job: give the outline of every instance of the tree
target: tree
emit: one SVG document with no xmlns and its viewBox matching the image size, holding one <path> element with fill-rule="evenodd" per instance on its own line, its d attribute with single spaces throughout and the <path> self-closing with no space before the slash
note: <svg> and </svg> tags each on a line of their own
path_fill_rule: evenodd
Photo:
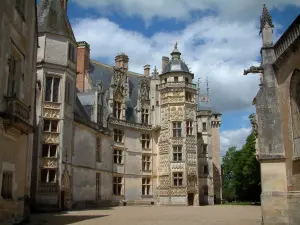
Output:
<svg viewBox="0 0 300 225">
<path fill-rule="evenodd" d="M 241 201 L 259 201 L 260 199 L 261 188 L 260 187 L 260 167 L 259 163 L 256 159 L 255 154 L 256 153 L 255 144 L 256 139 L 255 135 L 255 131 L 252 131 L 250 135 L 247 137 L 245 145 L 239 150 L 235 147 L 230 147 L 223 159 L 223 164 L 222 162 L 224 183 L 223 184 L 223 198 L 229 200 L 229 201 L 235 199 Z M 250 120 L 254 118 L 252 113 L 249 117 Z"/>
</svg>

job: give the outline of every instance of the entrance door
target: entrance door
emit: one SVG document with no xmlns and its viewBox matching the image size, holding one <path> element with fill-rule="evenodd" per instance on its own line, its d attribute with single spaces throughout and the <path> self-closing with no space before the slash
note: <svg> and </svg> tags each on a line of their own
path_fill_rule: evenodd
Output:
<svg viewBox="0 0 300 225">
<path fill-rule="evenodd" d="M 191 206 L 193 205 L 194 201 L 194 193 L 188 193 L 188 205 Z"/>
</svg>

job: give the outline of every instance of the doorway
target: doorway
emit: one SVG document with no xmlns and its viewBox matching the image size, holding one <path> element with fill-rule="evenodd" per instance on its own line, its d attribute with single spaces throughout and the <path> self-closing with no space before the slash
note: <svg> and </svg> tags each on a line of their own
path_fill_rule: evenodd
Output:
<svg viewBox="0 0 300 225">
<path fill-rule="evenodd" d="M 194 193 L 188 193 L 188 204 L 189 206 L 193 206 L 194 204 Z"/>
</svg>

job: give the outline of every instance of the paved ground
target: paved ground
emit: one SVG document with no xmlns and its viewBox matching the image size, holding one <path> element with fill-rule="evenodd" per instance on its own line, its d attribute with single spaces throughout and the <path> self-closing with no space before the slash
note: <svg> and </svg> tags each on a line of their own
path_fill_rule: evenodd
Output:
<svg viewBox="0 0 300 225">
<path fill-rule="evenodd" d="M 192 207 L 168 207 L 156 206 L 150 207 L 136 206 L 118 207 L 109 209 L 82 211 L 74 211 L 61 214 L 39 214 L 33 215 L 31 220 L 30 225 L 76 225 L 80 224 L 85 225 L 197 225 L 203 224 L 208 225 L 260 225 L 261 210 L 259 206 L 238 206 L 220 205 L 218 206 Z"/>
</svg>

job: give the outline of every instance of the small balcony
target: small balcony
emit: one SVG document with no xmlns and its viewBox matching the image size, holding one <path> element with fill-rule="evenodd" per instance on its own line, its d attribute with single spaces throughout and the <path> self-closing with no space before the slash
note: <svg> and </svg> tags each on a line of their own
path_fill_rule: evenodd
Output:
<svg viewBox="0 0 300 225">
<path fill-rule="evenodd" d="M 158 86 L 158 90 L 160 90 L 164 88 L 170 87 L 171 88 L 178 87 L 183 88 L 187 88 L 196 89 L 197 87 L 197 85 L 193 83 L 189 83 L 184 81 L 179 81 L 181 82 L 171 82 L 163 83 Z"/>
<path fill-rule="evenodd" d="M 0 112 L 0 116 L 4 119 L 4 126 L 6 130 L 11 129 L 11 128 L 19 130 L 21 133 L 26 134 L 33 132 L 33 128 L 31 124 L 30 123 L 30 113 L 31 109 L 30 106 L 25 105 L 25 104 L 15 97 L 6 97 L 7 109 L 2 112 Z"/>
</svg>

